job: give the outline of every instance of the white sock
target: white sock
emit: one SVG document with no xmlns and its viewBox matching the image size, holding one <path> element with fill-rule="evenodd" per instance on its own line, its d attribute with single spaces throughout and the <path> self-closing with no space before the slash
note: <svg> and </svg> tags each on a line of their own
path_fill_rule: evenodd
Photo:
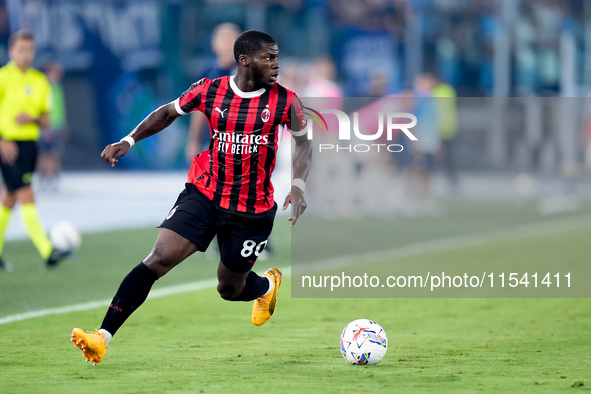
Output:
<svg viewBox="0 0 591 394">
<path fill-rule="evenodd" d="M 111 333 L 104 329 L 101 329 L 98 331 L 103 333 L 105 338 L 106 346 L 107 347 L 112 337 Z"/>
<path fill-rule="evenodd" d="M 272 292 L 274 288 L 274 284 L 273 280 L 269 277 L 265 275 L 264 277 L 268 280 L 269 284 L 269 288 L 266 293 L 263 294 L 263 296 L 267 295 L 271 292 Z"/>
</svg>

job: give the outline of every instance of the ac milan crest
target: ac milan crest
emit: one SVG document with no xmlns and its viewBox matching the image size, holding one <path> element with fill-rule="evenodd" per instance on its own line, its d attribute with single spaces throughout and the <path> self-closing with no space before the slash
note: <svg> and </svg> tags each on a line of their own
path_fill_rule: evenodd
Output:
<svg viewBox="0 0 591 394">
<path fill-rule="evenodd" d="M 169 213 L 166 217 L 165 220 L 169 220 L 175 213 L 178 207 L 179 206 L 175 206 Z"/>
<path fill-rule="evenodd" d="M 269 109 L 267 108 L 266 108 L 262 111 L 261 116 L 261 118 L 265 124 L 268 120 L 269 121 L 271 114 Z"/>
</svg>

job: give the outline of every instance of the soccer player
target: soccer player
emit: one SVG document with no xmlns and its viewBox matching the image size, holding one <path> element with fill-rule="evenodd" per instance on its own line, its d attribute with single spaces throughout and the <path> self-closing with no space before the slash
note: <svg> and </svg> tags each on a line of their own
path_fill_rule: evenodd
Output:
<svg viewBox="0 0 591 394">
<path fill-rule="evenodd" d="M 210 80 L 205 78 L 195 83 L 177 99 L 157 109 L 140 123 L 131 133 L 120 141 L 106 147 L 100 156 L 113 166 L 135 143 L 164 129 L 180 116 L 196 110 L 205 113 L 212 129 L 209 149 L 195 156 L 183 191 L 161 225 L 154 247 L 147 257 L 124 278 L 106 313 L 100 329 L 89 333 L 75 327 L 70 338 L 83 352 L 84 357 L 95 365 L 101 361 L 111 338 L 126 320 L 145 300 L 155 281 L 196 251 L 204 251 L 217 233 L 220 256 L 217 290 L 223 299 L 231 301 L 254 301 L 251 320 L 257 326 L 265 323 L 274 312 L 283 273 L 272 267 L 261 277 L 251 270 L 253 265 L 265 247 L 272 228 L 277 207 L 270 178 L 275 164 L 275 155 L 284 124 L 290 129 L 294 140 L 292 188 L 285 199 L 283 209 L 292 204 L 291 224 L 292 228 L 306 207 L 304 191 L 312 154 L 311 142 L 307 139 L 302 105 L 296 95 L 276 82 L 278 74 L 278 46 L 272 37 L 262 31 L 250 30 L 241 34 L 234 43 L 234 56 L 237 63 L 237 75 Z"/>
<path fill-rule="evenodd" d="M 9 37 L 9 63 L 0 69 L 0 168 L 4 181 L 0 191 L 0 269 L 9 270 L 9 265 L 3 261 L 1 255 L 4 244 L 5 234 L 11 212 L 17 202 L 21 204 L 21 216 L 29 236 L 49 268 L 53 267 L 67 256 L 67 252 L 54 249 L 41 224 L 36 207 L 31 181 L 37 158 L 37 141 L 40 135 L 40 127 L 47 127 L 50 123 L 50 102 L 51 88 L 45 76 L 40 72 L 32 68 L 35 52 L 34 38 L 31 32 L 22 29 Z"/>
</svg>

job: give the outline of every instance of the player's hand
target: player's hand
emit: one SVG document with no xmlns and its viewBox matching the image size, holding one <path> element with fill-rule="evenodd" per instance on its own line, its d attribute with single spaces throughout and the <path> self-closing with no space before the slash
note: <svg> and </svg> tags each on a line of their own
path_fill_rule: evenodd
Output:
<svg viewBox="0 0 591 394">
<path fill-rule="evenodd" d="M 101 154 L 101 158 L 105 161 L 110 163 L 113 168 L 120 157 L 124 156 L 128 151 L 130 147 L 129 143 L 125 141 L 121 141 L 116 143 L 108 145 Z"/>
<path fill-rule="evenodd" d="M 26 124 L 35 123 L 37 122 L 37 119 L 25 113 L 22 113 L 15 117 L 15 120 L 18 125 L 22 125 Z"/>
<path fill-rule="evenodd" d="M 306 210 L 307 204 L 303 195 L 304 193 L 298 187 L 292 186 L 291 190 L 286 197 L 282 209 L 286 210 L 291 203 L 292 207 L 292 216 L 288 219 L 291 223 L 290 227 L 294 227 L 300 215 Z"/>
<path fill-rule="evenodd" d="M 7 140 L 0 140 L 0 156 L 3 162 L 8 165 L 14 165 L 18 156 L 19 152 L 17 144 L 13 141 Z"/>
</svg>

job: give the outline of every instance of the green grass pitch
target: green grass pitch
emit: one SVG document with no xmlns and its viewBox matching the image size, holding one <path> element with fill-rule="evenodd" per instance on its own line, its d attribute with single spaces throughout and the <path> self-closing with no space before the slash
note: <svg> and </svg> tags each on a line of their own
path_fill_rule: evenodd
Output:
<svg viewBox="0 0 591 394">
<path fill-rule="evenodd" d="M 0 392 L 45 392 L 68 393 L 91 392 L 265 392 L 322 393 L 365 392 L 566 392 L 589 390 L 591 384 L 591 302 L 587 299 L 301 299 L 290 297 L 291 278 L 286 278 L 280 294 L 277 311 L 270 322 L 261 327 L 254 327 L 250 322 L 251 303 L 224 302 L 212 288 L 148 300 L 124 325 L 113 340 L 102 363 L 94 367 L 84 362 L 81 352 L 69 342 L 70 330 L 76 326 L 92 330 L 100 324 L 105 308 L 48 316 L 0 325 Z M 125 274 L 148 253 L 156 234 L 155 228 L 86 235 L 76 258 L 51 271 L 46 271 L 29 242 L 8 242 L 4 254 L 15 266 L 15 273 L 0 273 L 0 317 L 20 312 L 110 298 Z M 384 327 L 388 335 L 389 347 L 386 357 L 376 366 L 351 366 L 339 355 L 338 340 L 341 330 L 349 321 L 362 317 L 374 319 Z M 155 288 L 215 277 L 216 262 L 200 255 L 191 258 L 156 283 Z M 289 229 L 281 218 L 273 236 L 277 256 L 270 262 L 259 262 L 256 267 L 262 271 L 269 265 L 284 266 L 289 265 Z M 437 254 L 438 259 L 476 259 L 489 253 L 490 246 L 484 245 Z M 549 238 L 545 236 L 527 238 L 528 250 L 544 250 Z M 569 238 L 578 244 L 591 236 L 589 228 L 569 232 Z M 580 259 L 589 253 L 585 247 L 574 248 Z M 536 258 L 556 259 L 556 255 L 540 253 Z"/>
</svg>

